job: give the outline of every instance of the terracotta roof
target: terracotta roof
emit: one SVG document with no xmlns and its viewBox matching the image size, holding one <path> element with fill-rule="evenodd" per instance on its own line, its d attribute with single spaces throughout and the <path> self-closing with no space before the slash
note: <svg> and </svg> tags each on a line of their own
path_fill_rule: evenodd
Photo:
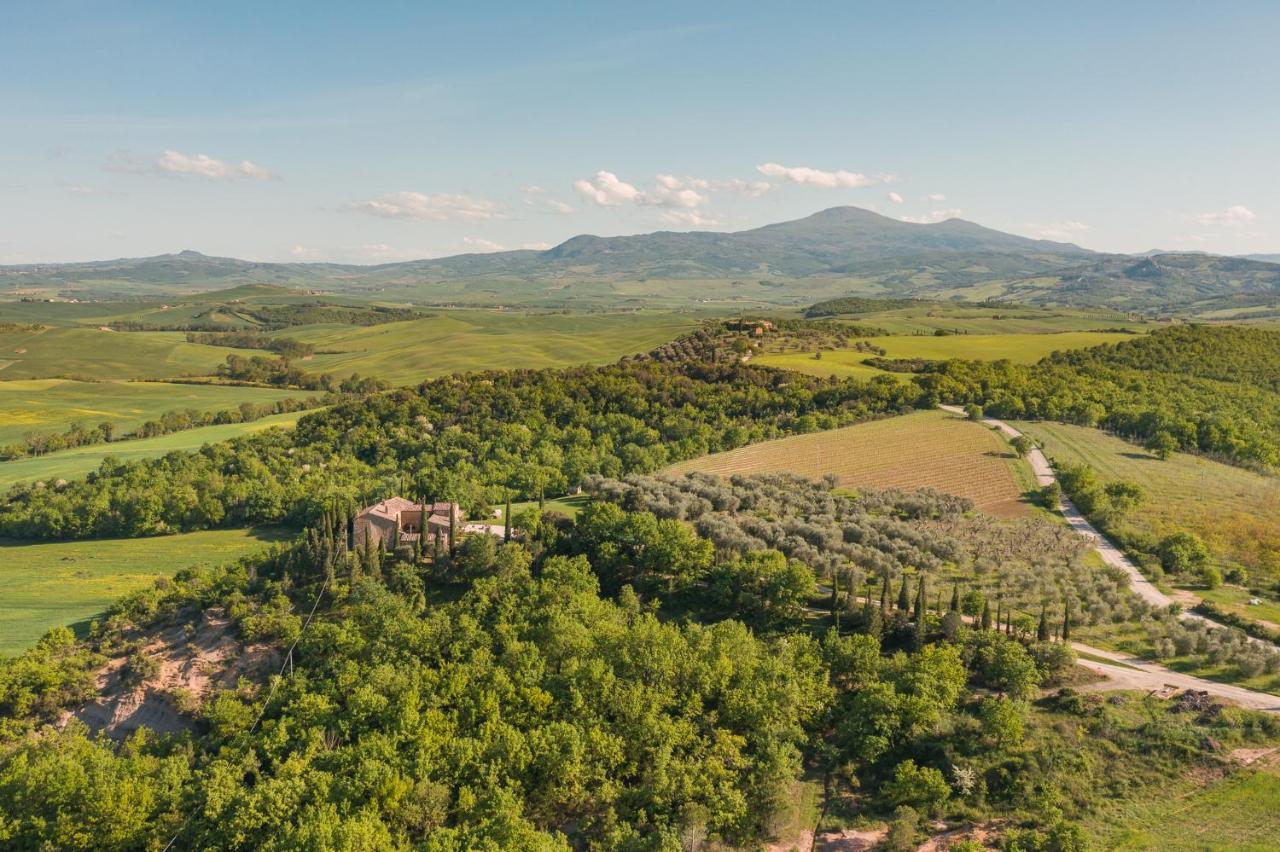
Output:
<svg viewBox="0 0 1280 852">
<path fill-rule="evenodd" d="M 418 510 L 421 505 L 397 496 L 392 497 L 366 508 L 360 512 L 358 516 L 374 515 L 393 520 L 397 520 L 402 512 Z"/>
</svg>

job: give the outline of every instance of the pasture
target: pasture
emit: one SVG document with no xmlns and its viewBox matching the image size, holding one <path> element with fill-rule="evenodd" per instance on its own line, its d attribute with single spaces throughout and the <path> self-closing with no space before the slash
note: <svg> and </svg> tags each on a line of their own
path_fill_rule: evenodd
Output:
<svg viewBox="0 0 1280 852">
<path fill-rule="evenodd" d="M 219 530 L 153 538 L 42 543 L 14 543 L 0 541 L 0 656 L 13 655 L 30 646 L 51 627 L 67 625 L 83 628 L 117 599 L 177 570 L 199 563 L 220 563 L 232 561 L 281 538 L 275 531 Z"/>
<path fill-rule="evenodd" d="M 168 411 L 191 409 L 202 411 L 217 411 L 234 408 L 243 402 L 268 403 L 291 397 L 300 399 L 310 396 L 310 392 L 206 384 L 200 385 L 151 382 L 85 382 L 62 379 L 0 381 L 0 445 L 17 441 L 29 432 L 63 432 L 76 421 L 90 428 L 105 421 L 116 425 L 118 433 L 124 433 Z"/>
<path fill-rule="evenodd" d="M 1014 457 L 1003 439 L 990 430 L 941 411 L 925 411 L 864 423 L 840 429 L 781 438 L 684 462 L 667 469 L 671 474 L 698 471 L 722 475 L 789 472 L 815 478 L 834 473 L 841 486 L 912 489 L 927 487 L 972 499 L 979 510 L 1001 517 L 1024 517 L 1033 513 L 1022 497 L 1026 475 L 1017 470 L 1026 464 Z"/>
<path fill-rule="evenodd" d="M 1275 839 L 1280 836 L 1280 773 L 1274 754 L 1261 760 L 1258 767 L 1236 769 L 1222 778 L 1211 772 L 1200 773 L 1200 778 L 1169 779 L 1158 795 L 1127 798 L 1106 808 L 1085 823 L 1100 848 L 1123 850 L 1191 850 L 1217 849 L 1256 850 L 1275 849 Z"/>
<path fill-rule="evenodd" d="M 208 375 L 232 353 L 249 356 L 259 352 L 187 343 L 182 332 L 116 332 L 84 327 L 46 327 L 33 331 L 0 331 L 0 380 L 52 378 L 59 377 L 126 380 L 174 378 L 191 375 Z"/>
<path fill-rule="evenodd" d="M 1050 459 L 1094 467 L 1103 483 L 1122 479 L 1140 484 L 1146 494 L 1144 502 L 1119 523 L 1144 536 L 1162 537 L 1181 528 L 1194 531 L 1205 540 L 1215 558 L 1223 562 L 1237 562 L 1255 573 L 1280 577 L 1280 480 L 1194 455 L 1176 453 L 1163 462 L 1139 447 L 1093 428 L 1046 422 L 1019 422 L 1013 425 L 1040 443 Z M 1224 603 L 1246 615 L 1266 617 L 1229 599 Z"/>
<path fill-rule="evenodd" d="M 954 358 L 974 360 L 1007 360 L 1023 364 L 1031 364 L 1056 351 L 1083 348 L 1130 339 L 1131 334 L 1083 331 L 1041 334 L 1035 333 L 928 335 L 908 335 L 868 338 L 868 342 L 883 348 L 888 358 L 943 360 Z M 763 366 L 775 366 L 812 375 L 866 378 L 876 375 L 893 375 L 862 364 L 871 354 L 850 349 L 823 352 L 821 359 L 814 359 L 812 351 L 764 355 L 754 362 Z"/>
<path fill-rule="evenodd" d="M 355 373 L 374 376 L 402 385 L 456 372 L 489 369 L 537 368 L 612 362 L 627 354 L 646 352 L 697 326 L 692 316 L 666 313 L 544 314 L 492 311 L 446 311 L 429 318 L 365 327 L 330 325 L 302 326 L 285 329 L 275 334 L 314 344 L 322 352 L 302 361 L 301 366 L 309 372 L 329 372 L 343 376 Z"/>
<path fill-rule="evenodd" d="M 937 330 L 963 332 L 969 335 L 1015 334 L 1046 334 L 1068 332 L 1087 332 L 1102 328 L 1126 328 L 1141 329 L 1147 327 L 1144 323 L 1127 321 L 1122 314 L 1108 311 L 1033 308 L 1010 305 L 966 306 L 937 302 L 835 318 L 839 320 L 879 327 L 896 336 L 933 335 Z"/>
<path fill-rule="evenodd" d="M 169 452 L 195 450 L 206 444 L 215 443 L 274 427 L 290 427 L 308 412 L 291 412 L 244 423 L 218 425 L 180 431 L 157 437 L 75 448 L 33 457 L 0 462 L 0 493 L 20 482 L 68 480 L 80 477 L 96 469 L 105 457 L 109 456 L 125 461 L 159 457 Z"/>
</svg>

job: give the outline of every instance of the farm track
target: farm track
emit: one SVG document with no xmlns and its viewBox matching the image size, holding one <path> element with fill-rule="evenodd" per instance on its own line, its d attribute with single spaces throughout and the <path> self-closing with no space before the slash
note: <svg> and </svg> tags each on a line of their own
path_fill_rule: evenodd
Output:
<svg viewBox="0 0 1280 852">
<path fill-rule="evenodd" d="M 1133 686 L 1110 688 L 1137 688 L 1157 691 L 1170 686 L 1182 689 L 1198 689 L 1239 703 L 1243 706 L 1270 712 L 1280 712 L 1280 697 L 1253 690 L 1178 673 L 1151 662 L 1073 642 L 1077 650 L 1124 664 L 1115 666 L 1089 660 L 1081 660 L 1081 665 L 1103 674 L 1120 683 L 1129 683 Z M 1120 550 L 1089 522 L 1065 495 L 1057 507 L 1072 529 L 1088 540 L 1105 563 L 1121 570 L 1128 576 L 1132 591 L 1156 607 L 1166 607 L 1174 603 L 1174 599 L 1160 591 Z M 1032 448 L 1027 457 L 1039 485 L 1044 486 L 1056 481 L 1056 475 L 1040 448 Z M 983 423 L 998 430 L 1011 440 L 1023 434 L 1000 420 L 984 416 Z M 1184 611 L 1179 616 L 1184 620 L 1223 626 L 1218 622 L 1197 614 Z M 941 404 L 940 409 L 964 417 L 963 408 Z M 1250 641 L 1269 647 L 1275 646 L 1250 636 Z"/>
</svg>

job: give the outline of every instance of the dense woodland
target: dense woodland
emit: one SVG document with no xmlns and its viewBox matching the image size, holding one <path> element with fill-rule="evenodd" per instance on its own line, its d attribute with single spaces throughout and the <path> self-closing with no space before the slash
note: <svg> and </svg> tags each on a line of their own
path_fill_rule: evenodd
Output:
<svg viewBox="0 0 1280 852">
<path fill-rule="evenodd" d="M 577 522 L 534 510 L 522 516 L 523 541 L 497 546 L 486 536 L 465 540 L 454 557 L 380 556 L 347 552 L 343 514 L 326 509 L 300 544 L 220 569 L 193 570 L 119 603 L 84 645 L 55 630 L 33 651 L 0 669 L 0 840 L 14 848 L 123 848 L 177 844 L 207 848 L 702 849 L 718 843 L 750 847 L 778 835 L 801 775 L 815 775 L 843 807 L 891 820 L 890 847 L 909 848 L 929 817 L 1003 818 L 1008 849 L 1074 850 L 1086 848 L 1077 820 L 1109 796 L 1216 759 L 1204 744 L 1264 742 L 1280 735 L 1270 718 L 1225 710 L 1190 716 L 1075 695 L 1070 689 L 1034 704 L 1039 689 L 1069 675 L 1071 656 L 1047 629 L 1002 629 L 988 609 L 968 626 L 961 613 L 973 599 L 953 585 L 938 603 L 924 584 L 911 584 L 911 601 L 855 594 L 828 613 L 813 583 L 833 565 L 823 525 L 837 523 L 864 548 L 867 576 L 897 577 L 917 557 L 933 566 L 916 577 L 942 578 L 947 566 L 997 539 L 978 528 L 946 532 L 966 516 L 954 497 L 886 492 L 851 498 L 789 479 L 591 481 L 600 498 Z M 108 657 L 129 656 L 144 683 L 148 666 L 135 652 L 145 632 L 209 606 L 232 614 L 241 642 L 294 647 L 292 674 L 203 696 L 173 696 L 192 727 L 176 737 L 135 736 L 122 744 L 95 738 L 78 721 L 56 730 L 44 726 L 91 693 L 94 670 Z M 762 540 L 777 523 L 792 530 L 769 548 Z"/>
<path fill-rule="evenodd" d="M 130 462 L 108 461 L 93 475 L 60 488 L 20 487 L 10 491 L 0 509 L 0 535 L 23 538 L 68 538 L 151 535 L 245 524 L 306 523 L 329 498 L 366 499 L 396 491 L 459 501 L 469 510 L 484 508 L 511 488 L 519 498 L 563 493 L 593 473 L 614 476 L 656 470 L 672 462 L 791 433 L 831 428 L 908 408 L 917 392 L 894 382 L 834 382 L 745 367 L 644 361 L 597 368 L 479 373 L 448 377 L 341 405 L 302 418 L 293 432 L 272 431 L 153 460 Z"/>
<path fill-rule="evenodd" d="M 1057 353 L 1033 365 L 955 360 L 937 363 L 935 372 L 915 378 L 929 400 L 981 404 L 987 414 L 1002 418 L 1048 419 L 1101 428 L 1154 447 L 1206 453 L 1240 465 L 1276 468 L 1280 460 L 1280 332 L 1259 329 L 1194 325 L 1169 327 L 1125 342 Z"/>
<path fill-rule="evenodd" d="M 1246 420 L 1250 406 L 1274 405 L 1265 372 L 1252 371 L 1241 395 L 1206 405 L 1223 373 L 1192 367 L 1176 382 L 1181 358 L 1246 358 L 1273 338 L 1182 328 L 1160 333 L 1156 351 L 1103 346 L 1078 359 L 1054 356 L 1033 368 L 951 362 L 910 382 L 820 379 L 701 358 L 714 333 L 678 350 L 604 367 L 453 375 L 306 415 L 293 432 L 275 431 L 145 462 L 111 462 L 80 482 L 15 488 L 0 507 L 0 535 L 39 538 L 153 535 L 251 523 L 289 523 L 305 529 L 297 543 L 224 567 L 192 569 L 118 603 L 82 643 L 60 628 L 0 672 L 0 844 L 16 848 L 179 848 L 692 849 L 758 845 L 783 831 L 801 778 L 821 785 L 830 807 L 890 823 L 889 848 L 913 848 L 927 819 L 1000 820 L 1004 849 L 1083 850 L 1081 820 L 1101 804 L 1194 768 L 1215 772 L 1223 745 L 1280 742 L 1275 719 L 1218 707 L 1190 714 L 1135 698 L 1107 700 L 1071 691 L 1073 631 L 1137 624 L 1158 654 L 1271 671 L 1280 661 L 1232 630 L 1182 622 L 1139 601 L 1120 574 L 1090 564 L 1079 536 L 1039 521 L 1003 522 L 974 513 L 968 501 L 927 491 L 846 494 L 792 477 L 647 477 L 674 461 L 791 433 L 826 429 L 943 400 L 972 402 L 1001 415 L 1082 417 L 1137 437 L 1195 434 L 1194 448 L 1261 465 L 1272 443 L 1263 420 Z M 154 667 L 140 649 L 157 629 L 225 612 L 242 647 L 268 650 L 280 673 L 204 695 L 169 695 L 189 729 L 177 735 L 103 739 L 63 714 L 93 696 L 98 669 L 121 658 L 129 683 L 143 688 Z M 472 513 L 505 499 L 559 494 L 581 485 L 593 498 L 576 520 L 532 509 L 517 517 L 518 541 L 470 536 L 451 552 L 348 550 L 347 519 L 353 507 L 390 492 L 459 501 Z M 1100 492 L 1094 511 L 1120 511 L 1135 494 Z"/>
</svg>

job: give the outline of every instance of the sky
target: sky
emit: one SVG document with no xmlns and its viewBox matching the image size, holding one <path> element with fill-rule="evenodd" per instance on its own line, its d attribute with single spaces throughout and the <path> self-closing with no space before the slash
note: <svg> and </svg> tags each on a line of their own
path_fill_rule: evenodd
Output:
<svg viewBox="0 0 1280 852">
<path fill-rule="evenodd" d="M 1069 241 L 1102 251 L 1197 250 L 1234 254 L 1280 251 L 1280 2 L 1126 2 L 555 3 L 83 2 L 0 4 L 0 263 L 52 262 L 150 255 L 187 249 L 257 260 L 371 263 L 513 248 L 546 248 L 579 233 L 613 235 L 665 230 L 741 230 L 849 204 L 919 223 L 958 217 L 1027 236 Z"/>
</svg>

